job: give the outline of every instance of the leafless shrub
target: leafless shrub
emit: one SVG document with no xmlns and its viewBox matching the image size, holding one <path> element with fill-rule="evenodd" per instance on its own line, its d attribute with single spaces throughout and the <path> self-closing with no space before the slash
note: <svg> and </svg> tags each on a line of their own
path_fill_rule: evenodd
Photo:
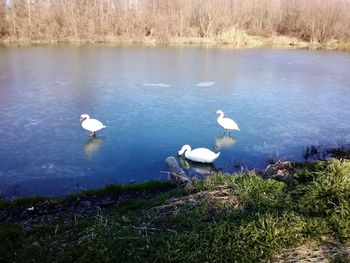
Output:
<svg viewBox="0 0 350 263">
<path fill-rule="evenodd" d="M 244 34 L 257 36 L 270 37 L 282 35 L 316 43 L 325 43 L 331 40 L 350 42 L 350 0 L 202 0 L 40 0 L 0 0 L 0 39 L 19 40 L 23 39 L 44 41 L 73 40 L 101 41 L 113 39 L 124 39 L 141 40 L 148 38 L 167 41 L 171 38 L 188 38 L 195 37 L 217 39 L 222 39 L 226 35 L 230 38 L 223 42 L 237 42 L 237 39 L 231 39 L 235 35 L 242 38 Z M 236 34 L 233 29 L 243 33 Z"/>
</svg>

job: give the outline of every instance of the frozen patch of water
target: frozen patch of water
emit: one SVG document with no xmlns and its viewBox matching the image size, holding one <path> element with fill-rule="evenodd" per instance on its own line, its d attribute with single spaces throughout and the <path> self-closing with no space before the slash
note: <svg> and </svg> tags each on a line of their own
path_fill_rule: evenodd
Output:
<svg viewBox="0 0 350 263">
<path fill-rule="evenodd" d="M 144 83 L 141 85 L 145 86 L 158 87 L 170 87 L 170 86 L 169 84 L 159 83 Z"/>
<path fill-rule="evenodd" d="M 206 82 L 201 82 L 196 84 L 197 87 L 209 87 L 213 86 L 216 82 L 214 81 L 210 81 Z"/>
<path fill-rule="evenodd" d="M 182 145 L 189 144 L 194 148 L 204 147 L 222 154 L 211 166 L 182 162 L 183 167 L 191 175 L 204 177 L 215 171 L 234 172 L 241 168 L 264 169 L 269 158 L 303 160 L 303 151 L 308 144 L 335 144 L 341 135 L 346 142 L 350 133 L 350 88 L 350 61 L 347 53 L 298 50 L 224 50 L 160 48 L 150 50 L 146 48 L 42 48 L 38 47 L 26 49 L 0 49 L 5 59 L 0 61 L 0 189 L 4 197 L 39 194 L 59 195 L 114 183 L 142 182 L 152 179 L 164 178 L 165 158 L 171 155 L 175 156 Z M 79 118 L 82 113 L 88 113 L 91 117 L 99 119 L 109 127 L 97 132 L 97 138 L 93 139 L 82 129 Z M 241 130 L 224 136 L 219 126 L 215 112 L 220 109 L 237 122 Z M 10 59 L 14 63 L 4 63 Z M 216 80 L 202 82 L 197 80 Z"/>
</svg>

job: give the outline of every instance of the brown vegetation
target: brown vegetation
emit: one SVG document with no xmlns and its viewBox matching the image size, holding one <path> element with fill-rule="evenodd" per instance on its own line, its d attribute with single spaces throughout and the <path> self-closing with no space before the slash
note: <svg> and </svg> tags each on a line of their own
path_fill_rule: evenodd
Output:
<svg viewBox="0 0 350 263">
<path fill-rule="evenodd" d="M 330 42 L 341 43 L 350 42 L 350 0 L 202 0 L 34 0 L 0 0 L 0 39 L 8 42 L 31 41 L 131 41 L 144 41 L 148 39 L 164 42 L 171 42 L 181 39 L 189 39 L 210 40 L 217 43 L 228 43 L 238 45 L 252 43 L 252 39 L 269 39 L 273 44 L 280 41 L 284 44 L 295 44 L 298 40 L 318 44 L 325 44 Z M 287 37 L 296 41 L 284 40 L 281 36 Z"/>
</svg>

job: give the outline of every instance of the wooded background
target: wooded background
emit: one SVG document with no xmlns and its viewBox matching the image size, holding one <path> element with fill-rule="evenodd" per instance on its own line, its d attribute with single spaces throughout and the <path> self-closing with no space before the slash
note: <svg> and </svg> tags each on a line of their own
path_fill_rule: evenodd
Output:
<svg viewBox="0 0 350 263">
<path fill-rule="evenodd" d="M 89 40 L 93 41 L 113 39 L 124 39 L 141 40 L 147 37 L 167 42 L 170 38 L 217 38 L 231 42 L 240 35 L 236 32 L 243 32 L 248 35 L 268 37 L 281 35 L 315 43 L 325 43 L 332 40 L 343 42 L 350 42 L 350 0 L 0 0 L 0 39 L 8 39 L 13 40 L 26 39 L 35 41 L 66 40 Z"/>
</svg>

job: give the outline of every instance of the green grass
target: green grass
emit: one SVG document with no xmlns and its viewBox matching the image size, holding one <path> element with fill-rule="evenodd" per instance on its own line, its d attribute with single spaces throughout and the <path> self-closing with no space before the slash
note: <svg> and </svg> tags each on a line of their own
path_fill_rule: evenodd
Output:
<svg viewBox="0 0 350 263">
<path fill-rule="evenodd" d="M 116 194 L 128 192 L 145 191 L 162 191 L 169 190 L 175 188 L 175 184 L 170 181 L 165 181 L 154 180 L 143 183 L 138 183 L 125 185 L 117 184 L 111 184 L 99 189 L 92 189 L 83 191 L 77 194 L 74 194 L 67 196 L 71 198 L 91 196 L 96 195 L 101 195 Z"/>
<path fill-rule="evenodd" d="M 1 225 L 0 230 L 0 255 L 5 262 L 26 262 L 30 261 L 41 262 L 196 262 L 258 262 L 265 261 L 284 249 L 311 241 L 321 241 L 323 237 L 332 237 L 343 242 L 350 239 L 350 160 L 334 160 L 303 165 L 294 164 L 298 179 L 288 183 L 267 179 L 263 179 L 253 173 L 234 176 L 221 174 L 210 177 L 203 181 L 194 181 L 191 194 L 201 191 L 211 191 L 224 188 L 232 190 L 245 208 L 242 212 L 210 202 L 204 202 L 199 205 L 184 204 L 178 212 L 165 213 L 153 207 L 162 205 L 169 199 L 187 194 L 185 190 L 171 190 L 146 200 L 135 200 L 123 204 L 118 208 L 96 218 L 67 225 L 51 225 L 25 232 L 15 225 Z M 100 193 L 120 191 L 119 187 L 109 188 Z M 142 191 L 142 186 L 134 186 L 133 190 Z M 162 186 L 155 184 L 154 189 Z"/>
</svg>

